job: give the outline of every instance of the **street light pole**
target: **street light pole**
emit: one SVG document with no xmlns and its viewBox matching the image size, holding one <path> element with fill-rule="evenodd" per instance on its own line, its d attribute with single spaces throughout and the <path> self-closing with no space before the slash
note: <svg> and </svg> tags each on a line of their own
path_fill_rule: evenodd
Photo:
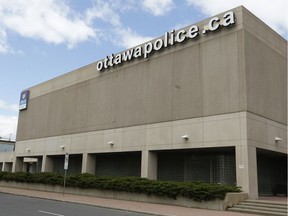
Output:
<svg viewBox="0 0 288 216">
<path fill-rule="evenodd" d="M 66 184 L 66 180 L 68 167 L 69 161 L 69 154 L 67 153 L 65 153 L 64 168 L 64 178 L 63 193 L 63 197 L 65 193 Z"/>
</svg>

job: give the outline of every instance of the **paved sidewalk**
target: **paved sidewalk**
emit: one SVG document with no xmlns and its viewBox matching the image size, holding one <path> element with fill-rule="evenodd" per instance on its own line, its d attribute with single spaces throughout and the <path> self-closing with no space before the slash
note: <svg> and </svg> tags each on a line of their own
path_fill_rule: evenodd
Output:
<svg viewBox="0 0 288 216">
<path fill-rule="evenodd" d="M 112 199 L 99 198 L 95 197 L 83 196 L 67 194 L 57 193 L 40 191 L 21 189 L 12 188 L 4 187 L 0 187 L 0 193 L 6 193 L 40 198 L 67 202 L 78 203 L 109 208 L 118 209 L 129 211 L 137 212 L 146 213 L 154 215 L 169 216 L 231 216 L 255 216 L 257 215 L 249 214 L 237 213 L 225 211 L 217 211 L 200 209 L 183 207 L 166 205 L 159 204 L 155 204 L 139 202 L 128 201 Z"/>
</svg>

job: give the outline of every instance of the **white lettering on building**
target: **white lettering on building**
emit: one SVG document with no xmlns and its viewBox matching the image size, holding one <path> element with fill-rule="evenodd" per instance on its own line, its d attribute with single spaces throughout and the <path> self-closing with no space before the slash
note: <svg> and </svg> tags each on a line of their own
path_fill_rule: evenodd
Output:
<svg viewBox="0 0 288 216">
<path fill-rule="evenodd" d="M 181 43 L 189 39 L 195 39 L 199 36 L 202 31 L 202 35 L 218 30 L 221 26 L 226 27 L 230 26 L 235 24 L 235 14 L 231 11 L 225 13 L 222 18 L 217 17 L 217 16 L 210 19 L 207 26 L 204 26 L 203 30 L 201 31 L 197 25 L 193 25 L 188 28 L 188 31 L 184 29 L 181 29 L 177 31 L 173 30 L 164 34 L 164 37 L 159 38 L 153 41 L 148 42 L 144 44 L 117 54 L 116 55 L 112 54 L 110 56 L 106 56 L 103 60 L 99 61 L 96 66 L 97 70 L 100 71 L 109 68 L 127 61 L 130 61 L 134 59 L 143 57 L 145 59 L 149 57 L 154 51 L 158 51 L 169 46 L 171 46 L 177 43 Z"/>
</svg>

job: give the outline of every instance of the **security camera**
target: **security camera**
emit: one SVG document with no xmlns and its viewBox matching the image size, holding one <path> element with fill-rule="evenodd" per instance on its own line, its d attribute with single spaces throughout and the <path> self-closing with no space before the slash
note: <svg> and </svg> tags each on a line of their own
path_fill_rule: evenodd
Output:
<svg viewBox="0 0 288 216">
<path fill-rule="evenodd" d="M 63 145 L 60 146 L 61 149 L 65 149 L 65 146 Z"/>
<path fill-rule="evenodd" d="M 187 140 L 189 139 L 188 135 L 184 135 L 183 134 L 182 139 Z"/>
<path fill-rule="evenodd" d="M 108 144 L 112 146 L 114 145 L 114 142 L 113 141 L 109 141 Z"/>
<path fill-rule="evenodd" d="M 275 137 L 275 141 L 278 142 L 278 141 L 282 141 L 283 140 L 279 137 Z"/>
</svg>

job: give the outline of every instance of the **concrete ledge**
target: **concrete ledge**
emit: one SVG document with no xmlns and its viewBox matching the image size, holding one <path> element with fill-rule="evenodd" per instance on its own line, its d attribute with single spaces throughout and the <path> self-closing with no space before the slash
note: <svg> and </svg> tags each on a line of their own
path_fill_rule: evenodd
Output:
<svg viewBox="0 0 288 216">
<path fill-rule="evenodd" d="M 224 203 L 223 209 L 231 208 L 232 207 L 240 202 L 241 202 L 248 199 L 249 197 L 248 198 L 248 193 L 244 193 L 243 192 L 239 193 L 227 193 L 224 200 L 223 201 L 223 205 Z"/>
<path fill-rule="evenodd" d="M 91 196 L 103 198 L 115 199 L 132 201 L 152 203 L 172 205 L 189 207 L 205 209 L 218 210 L 225 210 L 229 207 L 231 207 L 248 198 L 248 193 L 228 193 L 224 200 L 217 199 L 213 201 L 199 202 L 195 201 L 191 199 L 179 196 L 176 200 L 166 197 L 158 197 L 160 196 L 141 194 L 128 192 L 114 191 L 104 191 L 95 189 L 91 189 L 71 188 L 69 187 L 65 189 L 65 193 L 70 194 L 86 196 Z M 54 186 L 42 184 L 34 184 L 24 183 L 10 182 L 0 181 L 0 186 L 6 187 L 35 190 L 52 192 L 63 193 L 63 186 Z"/>
</svg>

